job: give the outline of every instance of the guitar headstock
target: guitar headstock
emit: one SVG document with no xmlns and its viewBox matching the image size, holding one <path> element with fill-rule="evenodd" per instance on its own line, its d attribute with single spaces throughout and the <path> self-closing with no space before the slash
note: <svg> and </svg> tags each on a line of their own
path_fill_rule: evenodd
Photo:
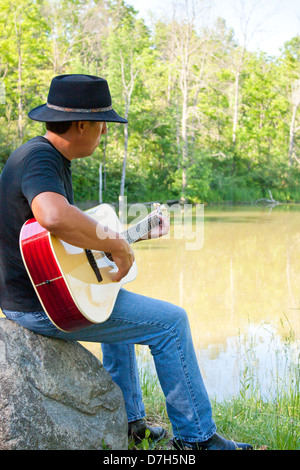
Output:
<svg viewBox="0 0 300 470">
<path fill-rule="evenodd" d="M 154 209 L 157 213 L 157 214 L 161 215 L 165 217 L 168 217 L 169 215 L 168 211 L 165 205 L 163 204 L 157 203 L 153 203 Z"/>
</svg>

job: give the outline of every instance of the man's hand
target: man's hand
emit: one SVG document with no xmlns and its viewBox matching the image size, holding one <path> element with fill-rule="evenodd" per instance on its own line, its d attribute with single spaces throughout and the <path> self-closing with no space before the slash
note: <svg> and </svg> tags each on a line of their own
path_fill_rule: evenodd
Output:
<svg viewBox="0 0 300 470">
<path fill-rule="evenodd" d="M 121 279 L 127 275 L 135 259 L 133 251 L 130 246 L 125 239 L 120 239 L 120 243 L 118 248 L 114 251 L 110 253 L 113 260 L 116 264 L 118 268 L 118 272 L 115 275 L 113 279 L 115 282 L 119 282 Z"/>
<path fill-rule="evenodd" d="M 155 227 L 149 232 L 145 236 L 141 237 L 141 240 L 145 240 L 154 238 L 158 238 L 167 234 L 169 231 L 170 226 L 168 217 L 165 216 L 159 213 L 156 214 L 159 219 L 159 223 L 160 224 Z M 154 211 L 149 215 L 153 215 L 156 211 Z"/>
</svg>

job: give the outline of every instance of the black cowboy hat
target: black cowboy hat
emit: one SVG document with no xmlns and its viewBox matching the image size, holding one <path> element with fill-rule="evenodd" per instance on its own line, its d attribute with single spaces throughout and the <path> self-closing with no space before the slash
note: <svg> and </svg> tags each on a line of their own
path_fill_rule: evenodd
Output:
<svg viewBox="0 0 300 470">
<path fill-rule="evenodd" d="M 48 122 L 77 121 L 97 121 L 127 123 L 127 120 L 121 117 L 113 110 L 112 105 L 111 97 L 107 81 L 105 79 L 90 75 L 74 74 L 69 75 L 61 75 L 53 78 L 50 86 L 47 103 L 37 107 L 30 111 L 28 117 L 37 121 Z"/>
</svg>

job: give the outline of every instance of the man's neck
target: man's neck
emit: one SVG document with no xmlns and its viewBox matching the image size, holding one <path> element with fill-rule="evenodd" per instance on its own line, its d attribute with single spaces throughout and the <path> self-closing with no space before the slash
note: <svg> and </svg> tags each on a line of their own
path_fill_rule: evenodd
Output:
<svg viewBox="0 0 300 470">
<path fill-rule="evenodd" d="M 74 157 L 71 148 L 72 147 L 70 142 L 68 139 L 67 133 L 62 135 L 59 135 L 54 133 L 48 130 L 44 136 L 62 155 L 66 158 L 71 161 Z"/>
</svg>

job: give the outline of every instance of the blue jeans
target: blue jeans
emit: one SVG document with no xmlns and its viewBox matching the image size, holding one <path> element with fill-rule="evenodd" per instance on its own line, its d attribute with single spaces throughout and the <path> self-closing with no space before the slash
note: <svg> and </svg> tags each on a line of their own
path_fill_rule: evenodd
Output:
<svg viewBox="0 0 300 470">
<path fill-rule="evenodd" d="M 202 379 L 193 345 L 187 313 L 181 308 L 167 302 L 157 300 L 129 292 L 121 288 L 112 313 L 106 322 L 93 325 L 76 332 L 66 333 L 56 328 L 51 322 L 43 311 L 35 312 L 13 312 L 2 310 L 6 317 L 35 332 L 40 334 L 57 338 L 101 343 L 103 354 L 103 364 L 114 380 L 120 387 L 123 393 L 129 422 L 145 417 L 145 412 L 139 380 L 134 344 L 148 345 L 152 354 L 160 383 L 165 396 L 168 415 L 172 426 L 174 436 L 189 442 L 202 441 L 209 439 L 215 432 L 216 428 L 213 420 L 210 402 Z"/>
</svg>

